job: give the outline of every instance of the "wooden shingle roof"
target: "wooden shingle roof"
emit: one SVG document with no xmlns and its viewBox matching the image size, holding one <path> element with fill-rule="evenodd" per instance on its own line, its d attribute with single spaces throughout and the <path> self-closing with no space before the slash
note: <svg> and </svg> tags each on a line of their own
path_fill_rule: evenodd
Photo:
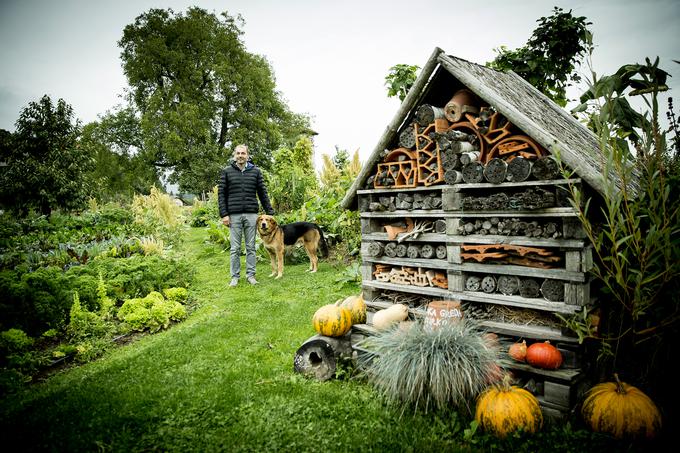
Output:
<svg viewBox="0 0 680 453">
<path fill-rule="evenodd" d="M 499 71 L 448 55 L 436 47 L 419 76 L 356 179 L 342 201 L 343 208 L 352 209 L 356 206 L 356 193 L 371 174 L 382 153 L 396 138 L 403 125 L 412 118 L 415 110 L 423 101 L 442 106 L 456 89 L 466 87 L 502 114 L 511 122 L 553 154 L 559 154 L 561 160 L 598 193 L 603 194 L 606 167 L 598 139 L 593 133 L 566 111 L 515 73 Z M 620 179 L 613 173 L 605 177 L 614 179 L 617 186 L 621 187 Z"/>
</svg>

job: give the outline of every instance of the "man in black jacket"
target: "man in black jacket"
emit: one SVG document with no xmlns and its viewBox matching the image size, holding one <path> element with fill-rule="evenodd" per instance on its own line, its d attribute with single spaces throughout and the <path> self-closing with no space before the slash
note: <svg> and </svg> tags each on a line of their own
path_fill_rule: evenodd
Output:
<svg viewBox="0 0 680 453">
<path fill-rule="evenodd" d="M 230 236 L 231 242 L 230 257 L 231 287 L 237 286 L 240 275 L 240 257 L 242 236 L 245 235 L 246 255 L 246 279 L 252 286 L 258 283 L 255 278 L 256 266 L 256 250 L 255 246 L 256 222 L 259 210 L 258 198 L 265 212 L 270 215 L 274 214 L 266 189 L 261 171 L 249 161 L 248 146 L 241 144 L 234 149 L 232 163 L 222 171 L 218 187 L 218 197 L 219 209 L 223 224 L 230 227 Z"/>
</svg>

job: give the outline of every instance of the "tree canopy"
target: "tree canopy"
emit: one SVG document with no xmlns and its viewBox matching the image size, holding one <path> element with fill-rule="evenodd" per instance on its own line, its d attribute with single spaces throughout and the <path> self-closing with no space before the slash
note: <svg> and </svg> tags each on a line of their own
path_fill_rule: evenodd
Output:
<svg viewBox="0 0 680 453">
<path fill-rule="evenodd" d="M 45 95 L 37 102 L 32 102 L 21 112 L 16 124 L 16 131 L 13 135 L 7 132 L 2 134 L 1 154 L 0 159 L 5 165 L 0 172 L 0 202 L 4 207 L 24 213 L 33 208 L 48 216 L 54 208 L 72 209 L 82 206 L 92 187 L 87 173 L 93 169 L 93 159 L 81 149 L 77 142 L 80 131 L 80 124 L 74 118 L 73 108 L 60 98 L 55 105 L 49 96 Z"/>
<path fill-rule="evenodd" d="M 551 16 L 538 19 L 539 25 L 533 32 L 526 45 L 514 50 L 508 50 L 505 46 L 495 49 L 498 54 L 494 60 L 486 65 L 499 70 L 512 70 L 564 108 L 567 104 L 566 89 L 571 83 L 580 81 L 580 75 L 574 70 L 588 50 L 592 41 L 592 37 L 587 27 L 591 24 L 584 16 L 577 17 L 559 7 L 555 7 Z"/>
<path fill-rule="evenodd" d="M 170 181 L 177 182 L 183 190 L 198 192 L 210 189 L 231 154 L 231 148 L 240 142 L 248 144 L 254 161 L 265 168 L 271 165 L 271 153 L 283 144 L 292 146 L 301 134 L 310 134 L 308 117 L 291 112 L 276 87 L 272 68 L 264 57 L 249 53 L 241 40 L 243 20 L 240 16 L 234 17 L 225 12 L 218 16 L 193 6 L 184 13 L 176 13 L 171 9 L 152 9 L 136 18 L 134 23 L 127 25 L 119 42 L 124 72 L 130 86 L 130 98 L 138 112 L 143 140 L 141 151 L 148 162 L 171 171 Z"/>
</svg>

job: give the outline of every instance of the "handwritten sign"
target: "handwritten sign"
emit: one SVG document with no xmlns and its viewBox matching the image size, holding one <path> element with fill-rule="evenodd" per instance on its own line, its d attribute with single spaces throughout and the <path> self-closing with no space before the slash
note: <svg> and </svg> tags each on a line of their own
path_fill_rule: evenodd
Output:
<svg viewBox="0 0 680 453">
<path fill-rule="evenodd" d="M 427 305 L 425 320 L 425 327 L 428 328 L 435 329 L 441 326 L 457 322 L 463 317 L 460 301 L 452 301 L 440 300 L 431 302 Z"/>
</svg>

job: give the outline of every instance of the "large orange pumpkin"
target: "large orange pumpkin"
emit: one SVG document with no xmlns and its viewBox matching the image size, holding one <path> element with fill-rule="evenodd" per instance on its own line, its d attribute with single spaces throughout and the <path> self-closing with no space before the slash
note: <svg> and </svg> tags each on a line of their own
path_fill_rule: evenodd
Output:
<svg viewBox="0 0 680 453">
<path fill-rule="evenodd" d="M 561 353 L 558 349 L 547 341 L 540 343 L 535 343 L 529 346 L 526 351 L 526 362 L 535 367 L 554 370 L 559 368 L 562 364 L 563 360 Z"/>
<path fill-rule="evenodd" d="M 529 392 L 516 386 L 509 386 L 509 377 L 506 377 L 502 384 L 492 386 L 479 396 L 476 408 L 475 419 L 484 430 L 493 433 L 499 437 L 504 437 L 508 434 L 521 429 L 527 432 L 536 432 L 542 425 L 543 419 L 541 410 L 537 399 Z"/>
<path fill-rule="evenodd" d="M 609 434 L 617 438 L 653 438 L 660 431 L 662 424 L 660 412 L 652 400 L 638 388 L 620 381 L 618 375 L 614 374 L 616 382 L 607 382 L 599 384 L 590 389 L 583 404 L 581 413 L 584 419 L 594 431 Z"/>
<path fill-rule="evenodd" d="M 322 335 L 333 337 L 339 337 L 344 335 L 350 330 L 352 323 L 352 316 L 350 311 L 346 308 L 338 306 L 334 304 L 329 304 L 319 308 L 313 316 L 313 325 L 316 332 Z"/>
</svg>

